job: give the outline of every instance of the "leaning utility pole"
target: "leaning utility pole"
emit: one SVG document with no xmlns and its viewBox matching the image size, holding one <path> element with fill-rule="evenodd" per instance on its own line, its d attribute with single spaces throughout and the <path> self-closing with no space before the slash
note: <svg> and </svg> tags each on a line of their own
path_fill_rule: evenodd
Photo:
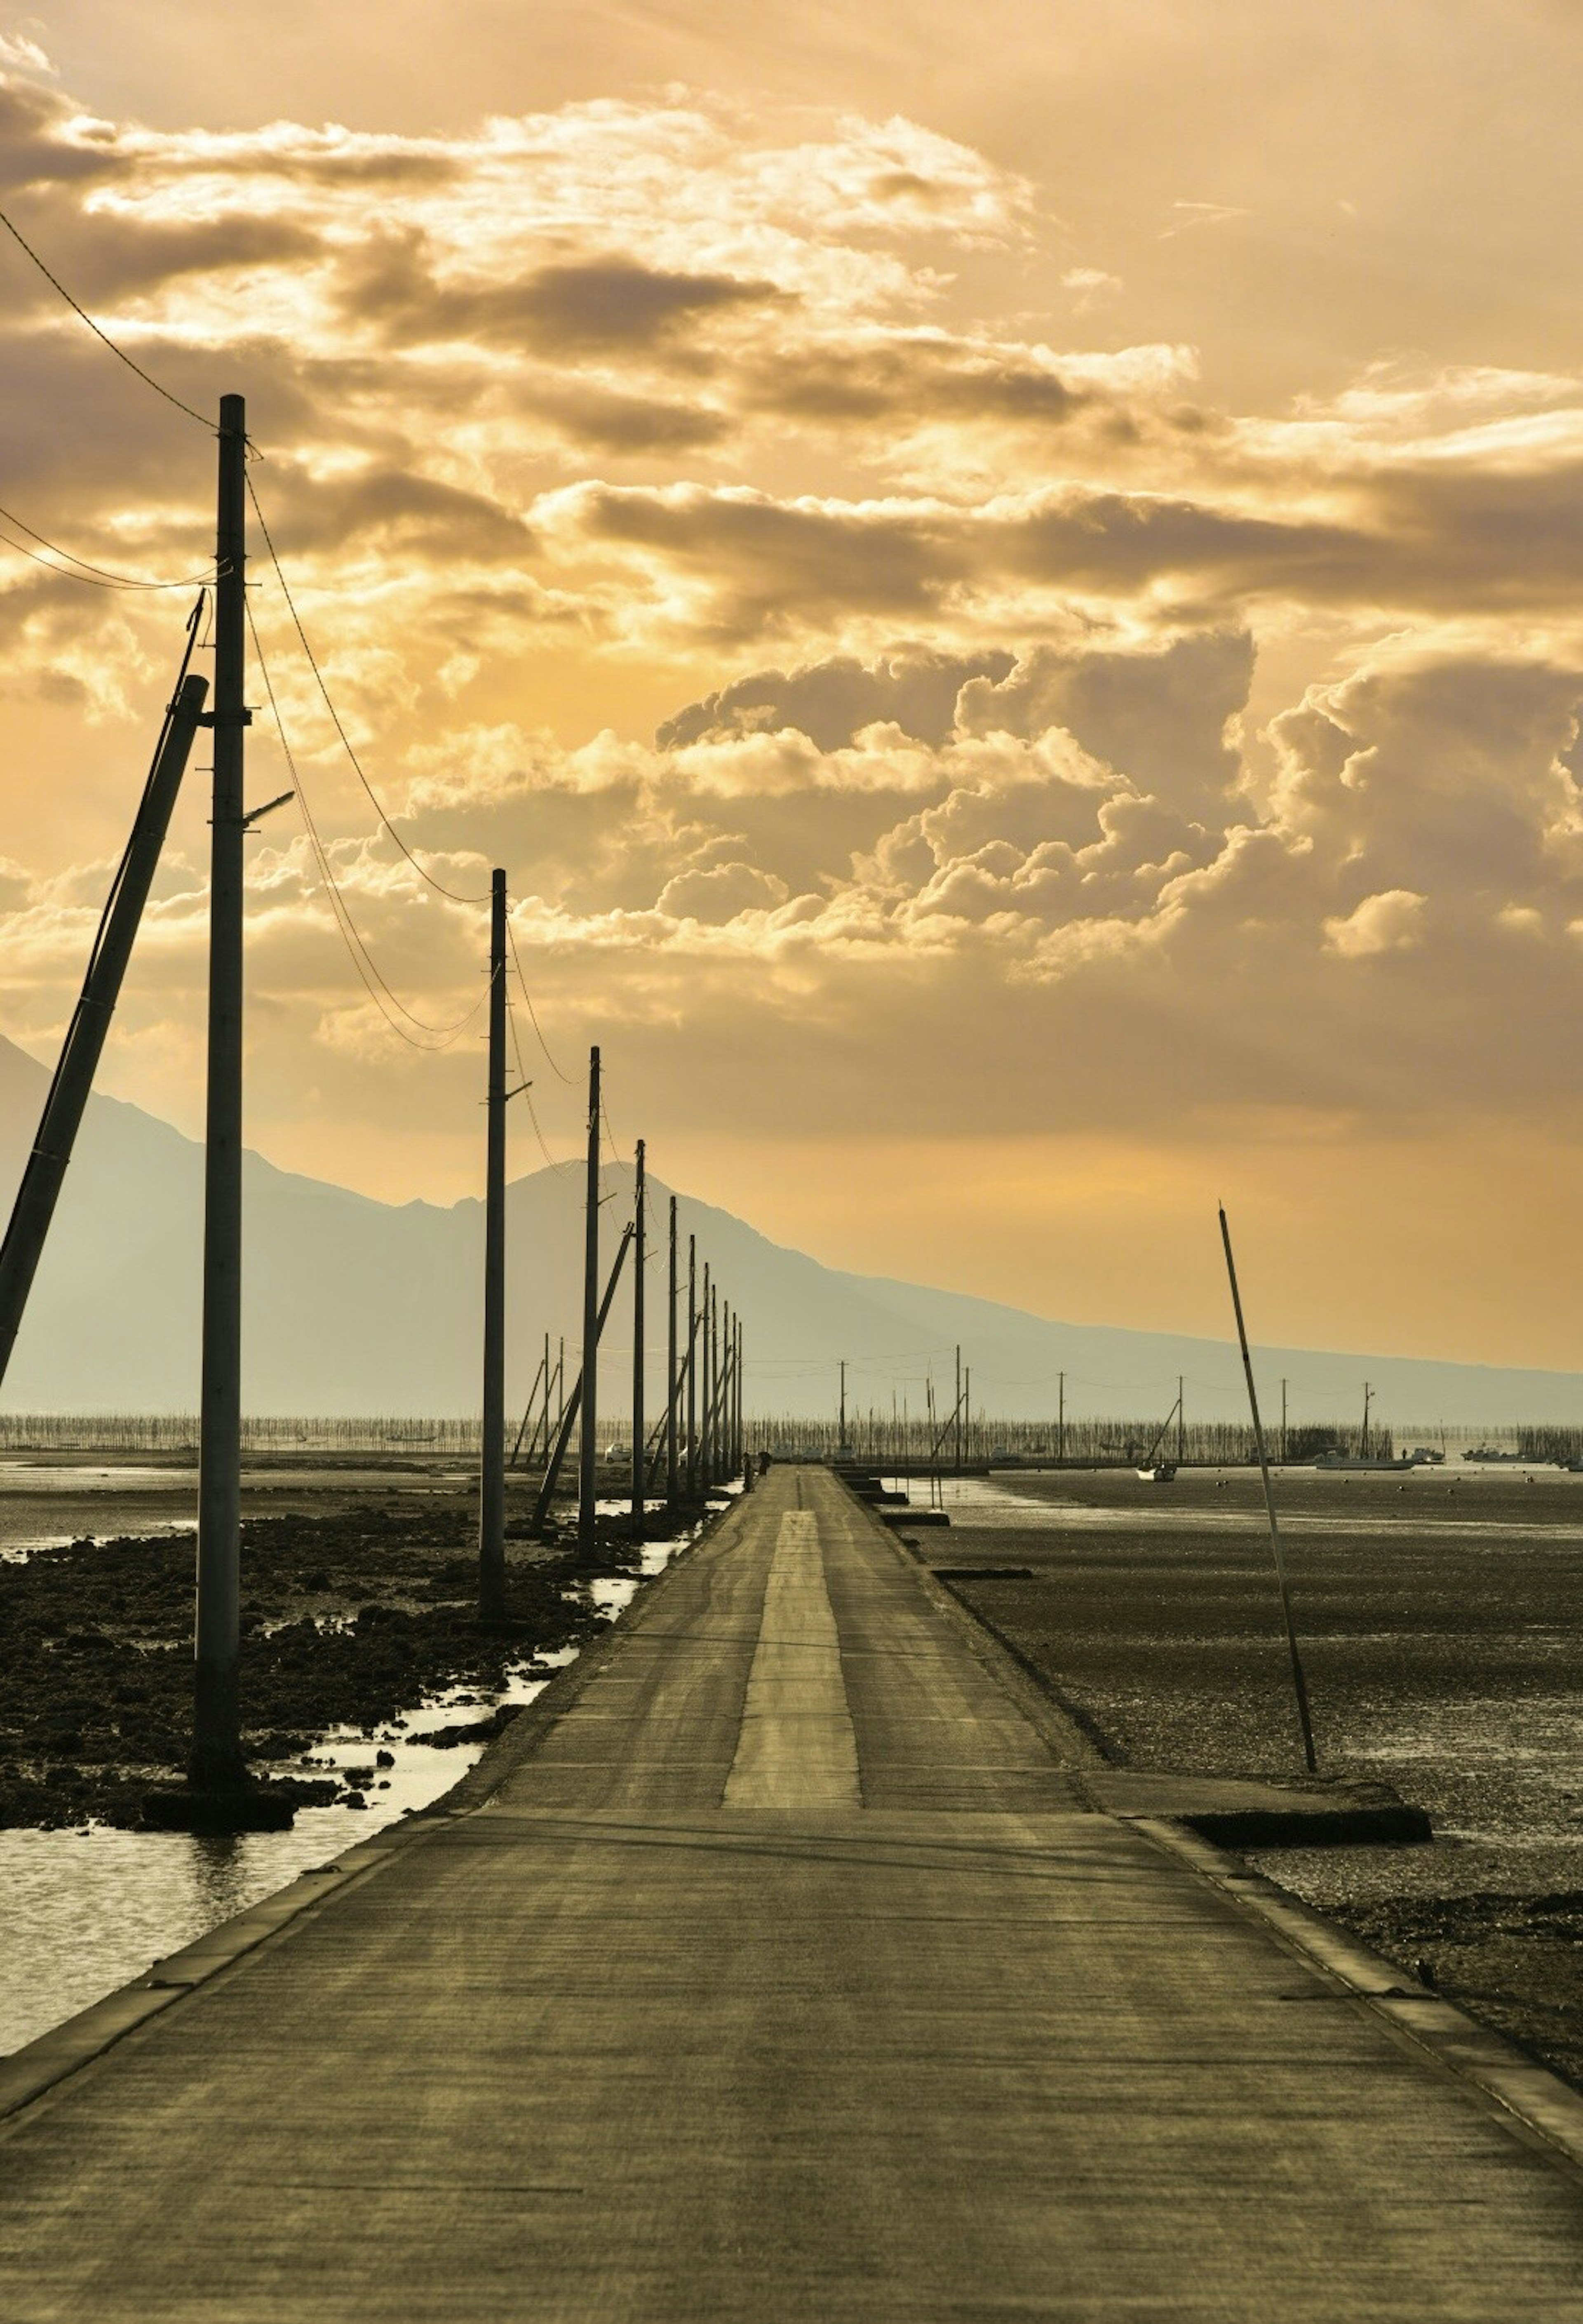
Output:
<svg viewBox="0 0 1583 2324">
<path fill-rule="evenodd" d="M 645 1306 L 646 1222 L 645 1141 L 639 1139 L 636 1148 L 634 1219 L 633 1360 L 631 1471 L 631 1526 L 634 1540 L 643 1540 L 645 1526 Z"/>
<path fill-rule="evenodd" d="M 597 1431 L 597 1365 L 599 1330 L 599 1169 L 601 1122 L 600 1049 L 594 1046 L 590 1050 L 585 1212 L 585 1250 L 582 1388 L 580 1419 L 579 1549 L 585 1557 L 593 1554 L 596 1543 Z"/>
<path fill-rule="evenodd" d="M 696 1499 L 698 1481 L 696 1417 L 697 1410 L 697 1368 L 696 1354 L 699 1321 L 696 1295 L 696 1265 L 695 1235 L 689 1233 L 687 1274 L 688 1337 L 686 1406 L 686 1489 L 689 1501 Z"/>
<path fill-rule="evenodd" d="M 167 708 L 164 726 L 74 1010 L 0 1250 L 0 1380 L 4 1379 L 72 1151 L 207 693 L 207 679 L 186 672 L 185 661 L 175 697 Z M 201 602 L 189 626 L 187 657 L 191 655 Z"/>
<path fill-rule="evenodd" d="M 1219 1218 L 1265 1499 L 1282 1621 L 1288 1651 L 1296 1711 L 1307 1770 L 1311 1774 L 1317 1772 L 1317 1759 L 1305 1677 L 1295 1631 L 1248 1342 L 1227 1218 L 1223 1204 Z"/>
<path fill-rule="evenodd" d="M 678 1364 L 676 1305 L 677 1295 L 677 1199 L 673 1194 L 669 1198 L 668 1228 L 667 1380 L 667 1413 L 666 1451 L 666 1496 L 667 1511 L 675 1512 L 678 1499 Z"/>
<path fill-rule="evenodd" d="M 492 872 L 483 1311 L 483 1401 L 479 1513 L 479 1610 L 483 1622 L 500 1622 L 505 1618 L 504 1477 L 506 973 L 507 907 L 505 870 L 497 867 Z"/>
<path fill-rule="evenodd" d="M 188 1776 L 192 1790 L 209 1794 L 240 1791 L 246 1784 L 239 1711 L 241 1249 L 242 1234 L 244 755 L 245 503 L 245 405 L 240 395 L 221 398 L 218 446 L 207 1115 L 194 1734 Z"/>
</svg>

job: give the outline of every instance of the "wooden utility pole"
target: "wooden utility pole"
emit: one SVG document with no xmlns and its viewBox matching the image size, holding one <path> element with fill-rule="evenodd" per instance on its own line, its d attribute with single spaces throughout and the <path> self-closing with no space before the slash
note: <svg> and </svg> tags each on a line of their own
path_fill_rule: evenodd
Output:
<svg viewBox="0 0 1583 2324">
<path fill-rule="evenodd" d="M 1361 1459 L 1368 1459 L 1370 1443 L 1369 1424 L 1370 1404 L 1372 1392 L 1371 1384 L 1366 1381 L 1364 1387 L 1363 1418 L 1359 1453 Z"/>
<path fill-rule="evenodd" d="M 839 1431 L 837 1450 L 838 1454 L 844 1452 L 847 1446 L 846 1388 L 846 1360 L 839 1360 L 840 1378 L 840 1388 L 839 1391 L 840 1406 Z"/>
<path fill-rule="evenodd" d="M 599 1047 L 590 1048 L 585 1206 L 585 1248 L 582 1387 L 580 1414 L 579 1549 L 584 1556 L 592 1556 L 596 1544 L 598 1308 L 601 1099 Z"/>
<path fill-rule="evenodd" d="M 972 1456 L 972 1443 L 971 1427 L 971 1367 L 966 1367 L 962 1374 L 962 1400 L 959 1407 L 960 1416 L 961 1441 L 967 1461 L 971 1462 Z M 962 1464 L 959 1457 L 959 1470 Z"/>
<path fill-rule="evenodd" d="M 954 1472 L 960 1476 L 962 1467 L 963 1450 L 962 1404 L 962 1371 L 961 1345 L 955 1346 L 955 1403 L 953 1410 L 954 1444 Z"/>
<path fill-rule="evenodd" d="M 244 696 L 246 434 L 244 399 L 228 394 L 220 401 L 214 649 L 213 764 L 200 1439 L 195 1641 L 195 1716 L 189 1777 L 191 1789 L 206 1794 L 240 1791 L 248 1780 L 239 1738 L 240 1408 L 244 973 Z"/>
<path fill-rule="evenodd" d="M 677 1199 L 672 1194 L 668 1205 L 667 1406 L 666 1456 L 666 1496 L 667 1511 L 675 1512 L 678 1499 L 678 1354 L 676 1306 L 677 1297 Z"/>
<path fill-rule="evenodd" d="M 483 1311 L 483 1401 L 479 1508 L 479 1609 L 482 1621 L 497 1624 L 505 1618 L 504 1477 L 506 997 L 506 871 L 497 867 L 492 872 Z"/>
<path fill-rule="evenodd" d="M 645 1327 L 646 1205 L 645 1141 L 639 1139 L 636 1148 L 634 1218 L 633 1360 L 631 1474 L 631 1526 L 634 1540 L 642 1541 L 645 1529 Z"/>
<path fill-rule="evenodd" d="M 1058 1406 L 1057 1467 L 1064 1467 L 1064 1373 L 1063 1370 L 1059 1375 Z"/>
<path fill-rule="evenodd" d="M 699 1320 L 696 1296 L 696 1266 L 695 1236 L 689 1233 L 687 1290 L 688 1314 L 688 1341 L 686 1407 L 686 1489 L 689 1501 L 696 1499 L 698 1485 L 697 1433 L 697 1370 L 696 1353 Z"/>
<path fill-rule="evenodd" d="M 1281 1382 L 1281 1462 L 1283 1466 L 1287 1465 L 1288 1447 L 1287 1397 L 1288 1386 L 1287 1379 L 1284 1377 Z"/>
<path fill-rule="evenodd" d="M 1185 1426 L 1183 1394 L 1184 1388 L 1183 1376 L 1179 1376 L 1177 1406 L 1177 1459 L 1179 1467 L 1185 1462 Z"/>
<path fill-rule="evenodd" d="M 739 1315 L 736 1326 L 736 1342 L 734 1370 L 735 1389 L 735 1465 L 740 1473 L 746 1474 L 746 1455 L 744 1397 L 744 1338 L 742 1323 Z"/>
</svg>

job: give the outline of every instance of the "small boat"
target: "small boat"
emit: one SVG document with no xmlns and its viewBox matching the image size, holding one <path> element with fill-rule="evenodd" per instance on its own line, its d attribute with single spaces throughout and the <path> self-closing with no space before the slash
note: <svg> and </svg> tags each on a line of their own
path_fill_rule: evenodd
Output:
<svg viewBox="0 0 1583 2324">
<path fill-rule="evenodd" d="M 1139 1466 L 1136 1473 L 1141 1480 L 1156 1483 L 1168 1483 L 1173 1480 L 1177 1472 L 1175 1462 L 1159 1462 L 1148 1466 Z"/>
</svg>

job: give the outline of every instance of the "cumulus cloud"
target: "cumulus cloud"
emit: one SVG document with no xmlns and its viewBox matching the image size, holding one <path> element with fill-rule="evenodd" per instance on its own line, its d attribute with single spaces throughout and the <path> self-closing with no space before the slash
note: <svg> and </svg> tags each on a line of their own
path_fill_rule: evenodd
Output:
<svg viewBox="0 0 1583 2324">
<path fill-rule="evenodd" d="M 1412 890 L 1394 889 L 1367 896 L 1349 915 L 1327 918 L 1323 924 L 1329 945 L 1344 959 L 1358 959 L 1413 949 L 1422 939 L 1426 897 Z"/>
<path fill-rule="evenodd" d="M 1170 1117 L 1219 1098 L 1294 1108 L 1430 1106 L 1472 1040 L 1488 1060 L 1468 1105 L 1520 1107 L 1545 1091 L 1583 967 L 1582 688 L 1583 382 L 1558 372 L 1384 368 L 1277 413 L 1216 410 L 1178 340 L 1095 347 L 1073 318 L 1121 288 L 1104 270 L 1051 261 L 1032 189 L 975 152 L 907 123 L 804 115 L 772 133 L 740 106 L 691 97 L 583 105 L 430 139 L 300 126 L 179 134 L 91 119 L 26 59 L 0 57 L 0 173 L 25 226 L 128 350 L 199 410 L 246 384 L 258 489 L 340 717 L 408 843 L 471 894 L 503 862 L 524 964 L 568 1045 L 604 1023 L 640 1030 L 677 1091 L 708 1084 L 727 1028 L 751 1020 L 752 1102 L 766 1122 L 802 1102 L 814 1031 L 830 1121 L 884 1123 L 925 1055 L 939 1104 L 999 1125 Z M 165 697 L 184 599 L 93 591 L 0 550 L 0 688 L 20 733 L 0 912 L 25 1030 L 62 1016 L 126 810 L 109 785 L 64 828 L 44 769 L 78 763 L 84 733 L 142 735 Z M 212 524 L 208 443 L 115 364 L 13 250 L 0 369 L 5 505 L 76 553 L 148 579 L 201 568 Z M 264 555 L 254 604 L 279 708 L 354 927 L 419 1028 L 465 1026 L 480 996 L 477 913 L 428 892 L 382 833 L 347 762 Z M 373 1075 L 396 1038 L 349 966 L 307 844 L 271 838 L 250 872 L 256 1021 L 289 1050 Z M 131 1037 L 175 1054 L 201 1011 L 202 868 L 197 833 L 152 907 Z M 1005 284 L 1043 251 L 1068 346 L 1005 311 Z M 1229 229 L 1238 213 L 1183 202 L 1167 229 Z M 460 1080 L 477 1062 L 465 1028 L 431 1071 Z M 249 745 L 260 774 L 274 747 L 263 703 Z"/>
</svg>

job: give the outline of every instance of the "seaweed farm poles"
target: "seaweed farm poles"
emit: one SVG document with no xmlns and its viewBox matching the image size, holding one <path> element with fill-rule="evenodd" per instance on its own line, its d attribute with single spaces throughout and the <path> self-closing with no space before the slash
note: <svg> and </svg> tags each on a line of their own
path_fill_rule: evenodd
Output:
<svg viewBox="0 0 1583 2324">
<path fill-rule="evenodd" d="M 483 1389 L 479 1517 L 479 1603 L 482 1620 L 498 1622 L 505 1616 L 504 1377 L 505 1329 L 506 872 L 498 867 L 492 873 L 488 1061 Z"/>
<path fill-rule="evenodd" d="M 600 1051 L 597 1046 L 590 1048 L 586 1179 L 582 1392 L 580 1404 L 579 1547 L 584 1555 L 594 1553 L 596 1536 L 597 1443 L 597 1369 L 599 1335 L 599 1178 L 601 1124 Z"/>
<path fill-rule="evenodd" d="M 240 395 L 226 395 L 220 401 L 214 641 L 215 659 L 200 1434 L 195 1647 L 195 1704 L 189 1783 L 199 1793 L 238 1792 L 247 1782 L 240 1739 L 238 1690 L 240 1597 L 241 1318 L 244 935 L 245 526 L 245 404 Z"/>
</svg>

